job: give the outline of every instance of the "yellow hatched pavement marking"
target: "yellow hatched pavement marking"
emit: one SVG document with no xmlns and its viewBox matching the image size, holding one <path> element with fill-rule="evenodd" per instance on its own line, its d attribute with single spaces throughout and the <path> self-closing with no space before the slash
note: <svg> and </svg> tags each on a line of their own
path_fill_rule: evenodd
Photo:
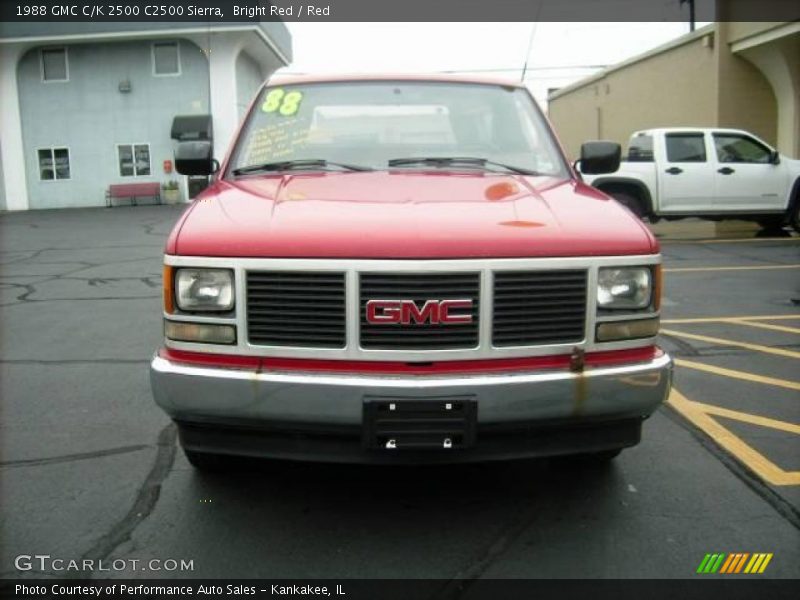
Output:
<svg viewBox="0 0 800 600">
<path fill-rule="evenodd" d="M 661 324 L 681 324 L 704 323 L 717 323 L 740 322 L 762 321 L 781 320 L 800 320 L 800 313 L 795 314 L 785 315 L 738 316 L 739 317 L 713 317 L 674 319 L 662 319 Z"/>
<path fill-rule="evenodd" d="M 670 273 L 706 272 L 713 271 L 738 271 L 761 270 L 773 270 L 796 269 L 800 268 L 800 264 L 791 264 L 789 265 L 759 265 L 737 266 L 730 266 L 714 267 L 710 266 L 704 267 L 689 267 L 665 268 L 663 272 Z"/>
<path fill-rule="evenodd" d="M 771 385 L 788 389 L 796 390 L 800 390 L 800 382 L 759 375 L 742 371 L 735 370 L 697 362 L 676 358 L 674 361 L 676 365 L 687 368 L 702 371 L 727 377 Z"/>
<path fill-rule="evenodd" d="M 673 388 L 669 397 L 668 403 L 695 425 L 711 437 L 714 441 L 744 464 L 766 482 L 774 486 L 795 485 L 800 485 L 800 471 L 784 471 L 710 416 L 707 405 L 692 401 L 683 396 L 677 389 Z"/>
<path fill-rule="evenodd" d="M 728 346 L 739 347 L 759 352 L 793 358 L 800 358 L 800 352 L 743 342 L 689 333 L 668 329 L 662 329 L 661 332 L 668 335 L 701 341 L 719 345 Z"/>
<path fill-rule="evenodd" d="M 800 328 L 791 327 L 758 322 L 750 320 L 737 320 L 733 319 L 728 322 L 738 325 L 764 329 L 769 330 L 789 333 L 800 334 Z"/>
<path fill-rule="evenodd" d="M 743 412 L 698 402 L 695 403 L 700 407 L 708 414 L 727 418 L 738 421 L 761 426 L 782 431 L 789 433 L 800 435 L 800 425 Z"/>
</svg>

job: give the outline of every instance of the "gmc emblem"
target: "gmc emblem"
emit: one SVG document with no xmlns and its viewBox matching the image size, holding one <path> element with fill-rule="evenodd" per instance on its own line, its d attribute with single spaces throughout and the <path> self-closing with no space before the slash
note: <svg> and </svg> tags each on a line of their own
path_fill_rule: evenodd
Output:
<svg viewBox="0 0 800 600">
<path fill-rule="evenodd" d="M 432 324 L 467 324 L 473 321 L 471 311 L 473 303 L 472 299 L 427 300 L 420 309 L 413 300 L 376 300 L 366 302 L 366 318 L 367 322 L 374 325 L 395 324 L 411 324 L 422 325 L 427 323 Z M 470 312 L 453 313 L 457 310 Z"/>
</svg>

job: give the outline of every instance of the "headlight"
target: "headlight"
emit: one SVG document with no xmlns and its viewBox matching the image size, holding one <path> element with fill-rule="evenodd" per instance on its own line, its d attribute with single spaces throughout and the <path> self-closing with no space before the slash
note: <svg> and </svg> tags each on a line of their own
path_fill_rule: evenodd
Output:
<svg viewBox="0 0 800 600">
<path fill-rule="evenodd" d="M 175 280 L 176 300 L 178 308 L 185 311 L 227 311 L 232 309 L 234 305 L 233 274 L 231 270 L 217 269 L 205 269 L 181 268 L 176 271 Z"/>
<path fill-rule="evenodd" d="M 598 276 L 597 303 L 599 308 L 610 309 L 641 309 L 646 308 L 651 304 L 652 290 L 652 277 L 650 268 L 644 267 L 626 268 L 600 268 Z"/>
</svg>

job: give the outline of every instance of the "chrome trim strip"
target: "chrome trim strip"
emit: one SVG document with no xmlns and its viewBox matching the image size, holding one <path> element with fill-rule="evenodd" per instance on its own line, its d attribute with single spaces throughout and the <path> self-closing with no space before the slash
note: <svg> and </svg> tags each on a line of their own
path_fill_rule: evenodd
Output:
<svg viewBox="0 0 800 600">
<path fill-rule="evenodd" d="M 589 368 L 580 374 L 565 370 L 554 370 L 533 372 L 467 375 L 459 374 L 455 375 L 403 377 L 394 375 L 372 375 L 292 373 L 278 372 L 258 372 L 245 370 L 192 366 L 172 362 L 157 355 L 152 359 L 151 368 L 158 372 L 184 376 L 294 384 L 346 386 L 393 387 L 421 389 L 457 386 L 476 386 L 530 383 L 600 377 L 628 376 L 670 367 L 672 363 L 670 356 L 666 354 L 646 362 L 610 367 Z"/>
<path fill-rule="evenodd" d="M 177 267 L 221 267 L 234 269 L 237 299 L 235 317 L 238 333 L 236 345 L 223 347 L 187 342 L 166 341 L 165 346 L 175 349 L 198 352 L 291 358 L 414 361 L 486 359 L 569 354 L 577 347 L 589 351 L 629 349 L 653 345 L 656 338 L 597 343 L 594 338 L 596 323 L 617 318 L 596 316 L 597 271 L 600 267 L 611 266 L 654 265 L 661 263 L 661 255 L 607 256 L 548 258 L 402 260 L 257 258 L 179 256 L 165 255 L 165 264 Z M 480 303 L 479 346 L 467 349 L 411 350 L 360 349 L 359 273 L 363 272 L 413 273 L 423 271 L 427 273 L 445 272 L 480 271 Z M 347 324 L 345 349 L 326 348 L 252 345 L 248 342 L 246 311 L 246 274 L 247 270 L 289 270 L 334 271 L 345 273 Z M 586 339 L 576 343 L 504 347 L 492 347 L 493 272 L 509 270 L 549 270 L 578 268 L 587 269 Z M 187 316 L 164 313 L 165 318 L 177 320 L 192 320 Z M 638 313 L 635 318 L 658 317 L 658 312 Z M 230 323 L 230 319 L 209 320 L 209 322 Z"/>
<path fill-rule="evenodd" d="M 595 325 L 602 323 L 624 321 L 633 321 L 646 319 L 650 318 L 659 317 L 659 312 L 649 312 L 625 313 L 610 315 L 606 315 L 596 316 Z"/>
<path fill-rule="evenodd" d="M 476 271 L 484 269 L 508 270 L 561 269 L 602 266 L 628 266 L 661 264 L 661 254 L 645 255 L 523 258 L 453 259 L 345 259 L 337 258 L 325 259 L 212 257 L 165 255 L 165 264 L 179 267 L 184 266 L 218 268 L 244 268 L 252 270 L 291 270 L 346 271 L 351 269 L 357 271 L 417 272 L 422 270 L 426 272 L 445 271 Z"/>
<path fill-rule="evenodd" d="M 188 322 L 204 324 L 224 324 L 237 325 L 239 321 L 235 315 L 232 317 L 228 316 L 224 317 L 220 316 L 210 316 L 207 312 L 202 315 L 196 314 L 170 313 L 172 314 L 165 314 L 165 320 L 179 322 Z"/>
<path fill-rule="evenodd" d="M 234 275 L 235 279 L 234 284 L 237 296 L 236 300 L 237 312 L 236 311 L 238 333 L 237 338 L 237 345 L 240 346 L 249 339 L 249 333 L 247 323 L 247 305 L 246 301 L 247 295 L 247 287 L 246 274 L 245 270 L 242 266 L 238 264 L 234 266 Z"/>
<path fill-rule="evenodd" d="M 351 268 L 347 271 L 345 276 L 346 328 L 346 344 L 345 355 L 351 358 L 355 358 L 359 355 L 360 335 L 360 307 L 359 303 L 360 291 L 360 281 L 357 270 Z"/>
<path fill-rule="evenodd" d="M 484 268 L 481 272 L 479 291 L 480 296 L 479 301 L 479 348 L 492 347 L 494 298 L 494 274 L 492 270 Z"/>
</svg>

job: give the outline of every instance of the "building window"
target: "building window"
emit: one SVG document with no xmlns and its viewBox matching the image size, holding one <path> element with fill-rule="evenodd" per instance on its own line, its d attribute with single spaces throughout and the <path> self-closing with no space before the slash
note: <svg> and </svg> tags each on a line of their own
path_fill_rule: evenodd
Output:
<svg viewBox="0 0 800 600">
<path fill-rule="evenodd" d="M 126 177 L 150 176 L 151 172 L 149 144 L 126 144 L 117 146 L 120 177 Z"/>
<path fill-rule="evenodd" d="M 180 75 L 180 58 L 178 42 L 159 42 L 152 44 L 152 52 L 153 74 L 157 76 Z"/>
<path fill-rule="evenodd" d="M 37 151 L 40 175 L 40 180 L 46 181 L 70 179 L 71 177 L 69 150 L 62 147 L 60 148 L 42 148 Z"/>
<path fill-rule="evenodd" d="M 704 133 L 676 133 L 666 135 L 667 156 L 668 162 L 706 162 L 706 153 L 704 137 Z"/>
<path fill-rule="evenodd" d="M 41 58 L 42 80 L 46 82 L 68 81 L 68 60 L 66 48 L 49 48 L 41 50 Z"/>
</svg>

